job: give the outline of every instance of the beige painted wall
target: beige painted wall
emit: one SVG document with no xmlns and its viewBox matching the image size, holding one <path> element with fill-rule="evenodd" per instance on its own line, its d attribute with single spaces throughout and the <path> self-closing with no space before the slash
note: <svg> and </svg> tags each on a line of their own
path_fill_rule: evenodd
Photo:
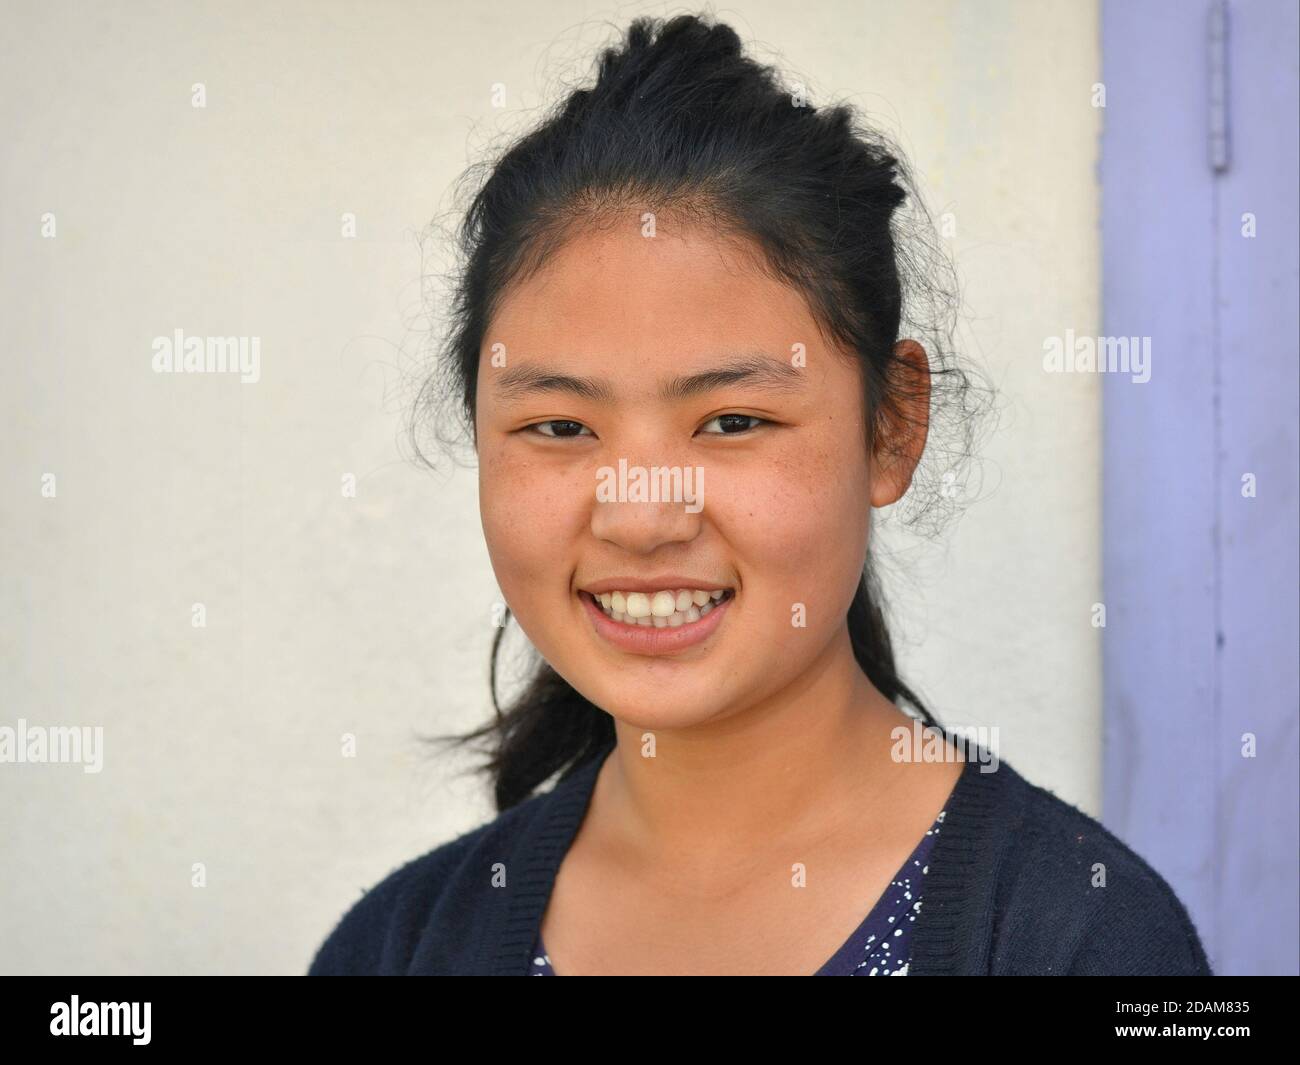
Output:
<svg viewBox="0 0 1300 1065">
<path fill-rule="evenodd" d="M 635 14 L 686 11 L 640 4 L 390 3 L 8 3 L 0 54 L 0 334 L 2 338 L 0 724 L 102 726 L 103 771 L 71 765 L 0 765 L 0 972 L 299 973 L 346 906 L 391 868 L 491 816 L 486 792 L 451 764 L 423 762 L 415 732 L 462 730 L 484 719 L 493 580 L 479 531 L 473 471 L 441 479 L 418 471 L 399 449 L 403 389 L 422 354 L 419 229 L 450 202 L 448 187 L 465 165 L 588 66 L 593 50 Z M 1094 3 L 780 3 L 763 0 L 713 9 L 811 88 L 814 103 L 848 97 L 902 138 L 937 212 L 951 212 L 968 311 L 963 348 L 1002 389 L 1003 423 L 984 448 L 981 500 L 934 546 L 881 532 L 898 551 L 891 586 L 904 666 L 945 723 L 998 725 L 1004 758 L 1093 813 L 1099 806 L 1100 650 L 1087 610 L 1099 597 L 1100 381 L 1041 372 L 1043 337 L 1098 329 L 1098 193 L 1094 174 L 1099 118 L 1087 98 L 1099 74 Z M 174 331 L 261 337 L 261 380 L 153 374 L 151 340 Z M 356 213 L 358 237 L 339 238 L 342 213 Z M 340 734 L 356 734 L 358 757 L 340 757 Z M 491 107 L 492 84 L 506 85 L 508 109 Z M 191 107 L 193 83 L 206 84 L 207 108 Z M 339 482 L 355 473 L 358 498 L 343 499 Z M 206 605 L 206 628 L 191 625 L 193 603 Z M 206 887 L 190 885 L 195 862 L 206 866 Z M 45 213 L 54 214 L 58 236 L 41 236 Z M 55 474 L 56 497 L 42 497 L 43 475 Z"/>
</svg>

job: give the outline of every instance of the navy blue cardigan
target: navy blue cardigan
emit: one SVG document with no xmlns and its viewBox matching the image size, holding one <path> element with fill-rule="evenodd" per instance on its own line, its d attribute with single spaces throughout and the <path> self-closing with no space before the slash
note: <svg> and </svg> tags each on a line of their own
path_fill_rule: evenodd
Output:
<svg viewBox="0 0 1300 1065">
<path fill-rule="evenodd" d="M 943 831 L 937 839 L 926 879 L 924 907 L 913 931 L 910 975 L 1212 975 L 1205 953 L 1185 907 L 1158 873 L 1097 821 L 1016 773 L 1005 761 L 989 774 L 968 760 L 949 800 Z M 551 789 L 507 810 L 489 822 L 395 869 L 355 902 L 320 946 L 308 975 L 528 975 L 533 945 L 561 862 L 585 814 L 599 768 L 612 747 L 578 767 Z M 1105 867 L 1105 887 L 1093 887 L 1095 863 Z"/>
</svg>

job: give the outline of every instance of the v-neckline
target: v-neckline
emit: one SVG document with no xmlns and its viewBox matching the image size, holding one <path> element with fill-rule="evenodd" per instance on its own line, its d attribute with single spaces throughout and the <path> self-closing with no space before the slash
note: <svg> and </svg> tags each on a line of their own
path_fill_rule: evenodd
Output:
<svg viewBox="0 0 1300 1065">
<path fill-rule="evenodd" d="M 885 917 L 884 909 L 892 898 L 892 890 L 897 882 L 910 879 L 907 874 L 923 854 L 927 861 L 956 789 L 955 784 L 942 809 L 876 900 L 871 909 L 844 942 L 812 975 L 851 975 L 859 962 L 865 946 L 864 939 L 868 929 Z M 539 924 L 535 938 L 533 957 L 548 958 Z M 548 975 L 556 975 L 553 970 Z"/>
<path fill-rule="evenodd" d="M 886 908 L 894 898 L 894 888 L 896 884 L 914 879 L 910 874 L 918 863 L 927 864 L 936 837 L 942 827 L 947 809 L 946 803 L 931 825 L 893 876 L 869 912 L 842 945 L 813 975 L 851 975 L 859 964 L 865 951 L 865 938 L 869 928 L 881 922 L 887 917 Z M 907 907 L 902 912 L 907 915 L 911 907 Z M 906 894 L 919 894 L 914 891 L 908 890 Z"/>
<path fill-rule="evenodd" d="M 1023 818 L 1027 784 L 1012 766 L 975 745 L 967 752 L 960 776 L 947 802 L 943 834 L 936 840 L 925 885 L 925 920 L 916 922 L 911 939 L 909 975 L 978 975 L 989 972 L 990 928 L 987 914 L 992 912 L 999 868 Z M 529 975 L 541 923 L 560 865 L 579 828 L 591 798 L 596 775 L 616 744 L 612 743 L 597 752 L 552 789 L 514 808 L 522 816 L 535 809 L 541 816 L 524 826 L 510 848 L 511 868 L 523 868 L 504 904 L 490 908 L 471 967 L 485 975 Z M 411 972 L 434 971 L 438 942 L 422 937 L 411 963 Z"/>
</svg>

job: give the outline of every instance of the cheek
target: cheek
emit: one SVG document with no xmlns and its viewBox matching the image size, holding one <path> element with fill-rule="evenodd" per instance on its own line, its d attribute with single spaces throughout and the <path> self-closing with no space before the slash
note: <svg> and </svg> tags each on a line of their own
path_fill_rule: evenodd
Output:
<svg viewBox="0 0 1300 1065">
<path fill-rule="evenodd" d="M 509 599 L 513 599 L 511 586 L 527 580 L 534 569 L 536 560 L 543 552 L 547 514 L 541 508 L 542 500 L 536 490 L 536 479 L 528 476 L 529 464 L 507 461 L 501 450 L 489 448 L 479 454 L 479 506 L 486 544 L 498 582 Z"/>
<path fill-rule="evenodd" d="M 728 472 L 709 498 L 719 500 L 718 521 L 726 523 L 726 537 L 735 546 L 740 564 L 749 566 L 748 578 L 774 614 L 781 610 L 788 626 L 793 603 L 805 603 L 810 629 L 817 619 L 835 619 L 841 605 L 847 608 L 859 580 L 865 556 L 870 506 L 865 455 L 838 440 L 801 434 L 784 447 L 773 450 L 764 463 Z"/>
<path fill-rule="evenodd" d="M 486 545 L 499 586 L 514 610 L 523 610 L 531 596 L 552 592 L 556 584 L 567 584 L 571 574 L 570 560 L 576 529 L 582 522 L 577 480 L 556 476 L 555 471 L 532 461 L 517 450 L 498 445 L 479 451 L 479 507 Z"/>
</svg>

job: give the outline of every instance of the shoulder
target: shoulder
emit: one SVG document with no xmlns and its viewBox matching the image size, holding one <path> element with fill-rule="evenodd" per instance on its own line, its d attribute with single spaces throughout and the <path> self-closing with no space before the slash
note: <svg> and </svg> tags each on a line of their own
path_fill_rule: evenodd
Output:
<svg viewBox="0 0 1300 1065">
<path fill-rule="evenodd" d="M 1031 783 L 1004 762 L 997 772 L 1010 774 L 1006 782 L 1019 801 L 1019 814 L 1001 864 L 995 903 L 1000 921 L 992 956 L 993 970 L 1078 975 L 1212 975 L 1204 950 L 1188 911 L 1166 880 L 1144 859 L 1098 821 L 1045 788 Z"/>
<path fill-rule="evenodd" d="M 554 791 L 532 797 L 483 824 L 388 872 L 351 905 L 318 949 L 309 968 L 308 975 L 371 975 L 407 973 L 421 935 L 439 908 L 448 904 L 448 887 L 465 877 L 467 866 L 479 867 L 476 859 L 502 857 L 519 834 L 545 810 Z"/>
</svg>

